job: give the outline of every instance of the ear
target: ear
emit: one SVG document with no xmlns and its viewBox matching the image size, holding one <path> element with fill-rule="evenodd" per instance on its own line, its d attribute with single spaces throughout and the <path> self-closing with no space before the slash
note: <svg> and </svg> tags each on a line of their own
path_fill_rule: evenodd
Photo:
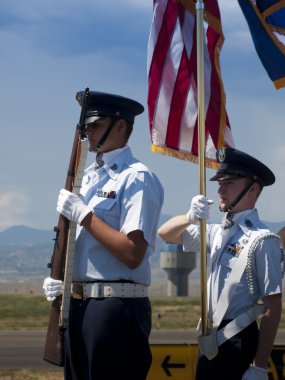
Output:
<svg viewBox="0 0 285 380">
<path fill-rule="evenodd" d="M 250 191 L 252 191 L 256 192 L 260 191 L 260 187 L 258 183 L 256 182 L 254 182 L 250 188 L 249 192 Z"/>
<path fill-rule="evenodd" d="M 126 126 L 126 121 L 123 119 L 119 119 L 116 123 L 116 129 L 118 134 L 125 134 Z"/>
</svg>

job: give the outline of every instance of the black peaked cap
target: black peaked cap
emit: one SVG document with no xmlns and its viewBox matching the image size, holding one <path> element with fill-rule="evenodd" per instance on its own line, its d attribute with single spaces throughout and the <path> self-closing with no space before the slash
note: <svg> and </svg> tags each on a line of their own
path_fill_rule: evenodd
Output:
<svg viewBox="0 0 285 380">
<path fill-rule="evenodd" d="M 210 177 L 210 181 L 215 181 L 225 179 L 229 179 L 243 177 L 247 177 L 251 178 L 262 186 L 267 186 L 272 185 L 275 181 L 275 177 L 272 171 L 268 167 L 258 160 L 251 156 L 243 152 L 233 148 L 228 147 L 224 147 L 217 150 L 216 154 L 217 160 L 220 164 L 219 168 L 217 171 L 216 175 L 211 178 Z"/>
<path fill-rule="evenodd" d="M 100 118 L 107 116 L 114 116 L 125 119 L 133 123 L 135 117 L 143 112 L 144 108 L 141 104 L 134 100 L 118 95 L 107 93 L 94 91 L 90 91 L 89 96 L 87 110 L 86 115 L 85 124 L 89 124 L 92 123 Z M 85 91 L 80 91 L 76 95 L 76 99 L 82 107 Z"/>
</svg>

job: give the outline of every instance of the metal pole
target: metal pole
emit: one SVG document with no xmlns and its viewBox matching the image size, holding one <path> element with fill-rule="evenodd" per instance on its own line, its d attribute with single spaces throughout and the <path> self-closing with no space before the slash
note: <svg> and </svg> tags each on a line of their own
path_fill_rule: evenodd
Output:
<svg viewBox="0 0 285 380">
<path fill-rule="evenodd" d="M 205 111 L 204 88 L 204 25 L 203 27 L 204 19 L 204 5 L 203 0 L 196 0 L 196 20 L 197 28 L 196 26 L 197 38 L 197 82 L 198 104 L 198 133 L 199 145 L 198 156 L 199 178 L 199 191 L 201 195 L 206 195 L 205 174 Z M 200 272 L 201 316 L 201 321 L 202 335 L 208 335 L 207 297 L 207 269 L 206 246 L 206 220 L 200 220 Z"/>
</svg>

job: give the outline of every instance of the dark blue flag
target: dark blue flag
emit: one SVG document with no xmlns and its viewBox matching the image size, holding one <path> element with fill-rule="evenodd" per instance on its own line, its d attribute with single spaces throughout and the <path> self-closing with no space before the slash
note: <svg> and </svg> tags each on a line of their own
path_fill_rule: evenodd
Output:
<svg viewBox="0 0 285 380">
<path fill-rule="evenodd" d="M 285 87 L 285 3 L 281 0 L 238 0 L 240 6 L 247 21 L 254 44 L 255 48 L 262 63 L 270 78 L 277 89 Z"/>
</svg>

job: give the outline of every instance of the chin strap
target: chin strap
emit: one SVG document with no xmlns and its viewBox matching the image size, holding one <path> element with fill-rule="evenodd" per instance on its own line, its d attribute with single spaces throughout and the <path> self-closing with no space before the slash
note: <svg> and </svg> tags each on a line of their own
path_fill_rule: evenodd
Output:
<svg viewBox="0 0 285 380">
<path fill-rule="evenodd" d="M 115 124 L 119 119 L 120 118 L 115 117 L 114 118 L 104 133 L 99 141 L 96 145 L 94 149 L 92 150 L 95 152 L 99 152 L 103 145 L 110 133 L 112 129 Z"/>
<path fill-rule="evenodd" d="M 240 200 L 241 200 L 251 187 L 254 182 L 253 180 L 240 194 L 232 204 L 231 203 L 229 207 L 223 207 L 219 206 L 219 210 L 222 212 L 228 212 L 232 211 L 232 210 Z"/>
</svg>

